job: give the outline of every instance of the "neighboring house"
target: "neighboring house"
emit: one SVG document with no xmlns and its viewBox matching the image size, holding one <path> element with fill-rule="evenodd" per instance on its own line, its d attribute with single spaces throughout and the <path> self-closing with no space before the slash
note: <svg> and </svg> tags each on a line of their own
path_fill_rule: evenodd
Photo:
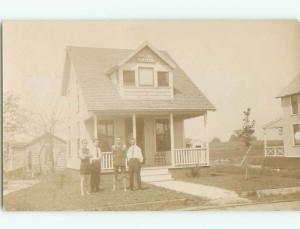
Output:
<svg viewBox="0 0 300 229">
<path fill-rule="evenodd" d="M 50 134 L 46 133 L 39 137 L 32 140 L 27 143 L 22 143 L 10 142 L 5 144 L 4 151 L 4 161 L 3 159 L 4 170 L 7 174 L 18 170 L 22 170 L 23 172 L 27 172 L 33 175 L 35 174 L 48 173 L 52 168 L 52 162 L 53 164 L 53 168 L 56 172 L 65 168 L 66 168 L 66 142 L 59 138 Z M 50 146 L 53 145 L 53 147 Z"/>
<path fill-rule="evenodd" d="M 282 133 L 283 139 L 283 146 L 268 146 L 268 143 L 265 137 L 265 156 L 275 156 L 296 157 L 300 157 L 300 74 L 290 82 L 290 84 L 276 97 L 281 99 L 281 104 L 283 112 L 282 118 L 273 121 L 267 124 L 263 128 L 266 134 L 267 129 L 278 129 Z"/>
<path fill-rule="evenodd" d="M 206 130 L 207 116 L 208 111 L 214 111 L 215 108 L 184 72 L 165 51 L 158 51 L 150 44 L 146 42 L 135 50 L 76 47 L 67 47 L 62 86 L 62 95 L 67 97 L 69 104 L 69 116 L 68 167 L 73 168 L 79 168 L 80 139 L 87 139 L 91 146 L 93 138 L 99 138 L 103 155 L 102 166 L 103 170 L 112 169 L 112 160 L 111 147 L 116 136 L 121 137 L 122 141 L 128 145 L 131 137 L 136 138 L 138 144 L 142 149 L 145 160 L 145 166 L 159 166 L 180 167 L 209 164 L 209 151 L 207 141 L 206 146 L 200 149 L 186 149 L 184 141 L 184 120 L 191 118 L 202 116 L 204 121 L 204 128 L 201 129 L 199 124 L 199 132 Z"/>
<path fill-rule="evenodd" d="M 27 171 L 31 172 L 33 174 L 49 173 L 53 170 L 58 171 L 62 170 L 66 168 L 66 142 L 62 139 L 51 134 L 46 133 L 41 136 L 37 138 L 33 139 L 33 140 L 26 144 L 26 155 L 25 162 Z"/>
<path fill-rule="evenodd" d="M 25 149 L 25 144 L 11 141 L 4 143 L 3 154 L 3 169 L 5 173 L 10 173 L 24 168 L 25 167 L 25 163 L 24 160 L 26 156 L 25 155 L 26 150 Z"/>
</svg>

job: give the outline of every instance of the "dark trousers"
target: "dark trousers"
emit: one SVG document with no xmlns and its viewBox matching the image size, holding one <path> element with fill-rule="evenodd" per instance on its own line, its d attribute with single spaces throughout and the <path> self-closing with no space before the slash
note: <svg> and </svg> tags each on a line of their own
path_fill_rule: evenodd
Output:
<svg viewBox="0 0 300 229">
<path fill-rule="evenodd" d="M 91 192 L 94 192 L 99 190 L 100 180 L 101 165 L 100 160 L 94 160 L 93 162 L 92 160 L 91 167 Z"/>
<path fill-rule="evenodd" d="M 129 172 L 130 185 L 130 189 L 132 190 L 134 186 L 134 177 L 136 180 L 136 182 L 138 186 L 138 188 L 141 188 L 141 174 L 140 176 L 141 168 L 141 164 L 139 160 L 140 159 L 130 159 L 128 163 L 129 168 L 128 172 Z"/>
</svg>

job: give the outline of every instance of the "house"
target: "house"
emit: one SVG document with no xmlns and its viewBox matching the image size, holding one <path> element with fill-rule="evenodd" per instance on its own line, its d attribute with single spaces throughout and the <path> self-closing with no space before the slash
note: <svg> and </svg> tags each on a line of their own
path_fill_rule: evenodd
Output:
<svg viewBox="0 0 300 229">
<path fill-rule="evenodd" d="M 102 165 L 103 170 L 112 170 L 112 160 L 111 147 L 116 136 L 120 136 L 124 143 L 129 144 L 129 138 L 134 137 L 141 148 L 145 159 L 145 167 L 165 166 L 172 167 L 182 167 L 209 164 L 209 151 L 207 141 L 205 147 L 196 149 L 190 148 L 185 148 L 184 135 L 184 120 L 202 116 L 205 128 L 200 128 L 199 122 L 199 131 L 206 131 L 208 111 L 212 111 L 216 109 L 179 66 L 175 62 L 167 52 L 158 50 L 149 43 L 145 42 L 135 50 L 76 47 L 67 47 L 65 60 L 61 94 L 67 97 L 69 109 L 68 167 L 78 169 L 80 144 L 81 139 L 86 139 L 91 145 L 94 138 L 99 139 L 103 154 Z"/>
<path fill-rule="evenodd" d="M 3 152 L 3 170 L 5 174 L 15 174 L 17 173 L 25 167 L 25 161 L 24 163 L 25 153 L 25 144 L 23 143 L 12 141 L 7 141 L 4 143 Z"/>
<path fill-rule="evenodd" d="M 285 157 L 295 157 L 300 158 L 300 73 L 290 83 L 277 97 L 277 98 L 281 99 L 281 103 L 283 114 L 281 118 L 275 120 L 270 122 L 263 127 L 265 135 L 264 145 L 265 151 L 265 156 Z M 278 129 L 281 134 L 283 138 L 283 146 L 268 146 L 268 142 L 266 137 L 267 131 L 271 129 Z"/>
<path fill-rule="evenodd" d="M 45 134 L 31 140 L 26 143 L 14 142 L 6 142 L 4 149 L 4 161 L 3 159 L 4 170 L 6 174 L 18 174 L 25 175 L 25 173 L 29 173 L 31 177 L 36 174 L 40 174 L 49 172 L 52 168 L 56 171 L 62 170 L 66 168 L 66 142 L 62 139 L 46 132 Z"/>
</svg>

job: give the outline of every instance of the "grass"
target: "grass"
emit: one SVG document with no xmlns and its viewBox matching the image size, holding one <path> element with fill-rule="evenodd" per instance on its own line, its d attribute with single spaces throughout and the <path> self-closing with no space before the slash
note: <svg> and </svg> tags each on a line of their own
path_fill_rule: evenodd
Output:
<svg viewBox="0 0 300 229">
<path fill-rule="evenodd" d="M 113 192 L 111 191 L 112 179 L 111 175 L 107 174 L 101 176 L 101 182 L 102 190 L 99 192 L 84 196 L 80 196 L 79 187 L 79 175 L 78 171 L 69 170 L 62 176 L 56 175 L 42 181 L 38 184 L 26 189 L 9 194 L 4 199 L 4 206 L 6 210 L 11 211 L 78 211 L 117 210 L 170 210 L 194 206 L 205 203 L 205 200 L 185 194 L 175 192 L 161 188 L 146 184 L 144 184 L 144 190 L 138 191 L 129 191 L 125 192 L 120 189 Z"/>
<path fill-rule="evenodd" d="M 213 166 L 209 168 L 199 168 L 198 173 L 192 170 L 178 171 L 172 175 L 178 180 L 183 180 L 189 182 L 219 187 L 238 192 L 252 191 L 261 189 L 282 188 L 287 187 L 300 186 L 300 178 L 292 177 L 286 177 L 275 173 L 266 175 L 265 176 L 264 170 L 261 175 L 261 170 L 253 169 L 249 169 L 249 178 L 245 180 L 244 173 L 244 168 L 233 166 L 225 165 L 221 166 Z"/>
<path fill-rule="evenodd" d="M 231 164 L 235 164 L 240 163 L 245 154 L 247 150 L 247 147 L 241 142 L 224 142 L 220 143 L 211 143 L 210 146 L 210 159 L 212 164 L 218 164 L 222 163 Z M 248 160 L 250 164 L 256 165 L 260 165 L 263 163 L 264 157 L 264 146 L 263 141 L 254 141 L 250 144 L 252 144 L 252 149 L 249 154 L 248 156 Z M 272 140 L 271 142 L 271 140 L 267 142 L 269 146 L 279 145 L 283 145 L 282 141 Z"/>
</svg>

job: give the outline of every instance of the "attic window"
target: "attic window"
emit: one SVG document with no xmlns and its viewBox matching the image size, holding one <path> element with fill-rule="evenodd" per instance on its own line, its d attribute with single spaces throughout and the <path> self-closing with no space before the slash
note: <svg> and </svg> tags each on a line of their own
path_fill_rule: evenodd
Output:
<svg viewBox="0 0 300 229">
<path fill-rule="evenodd" d="M 168 87 L 169 85 L 169 76 L 168 72 L 157 72 L 157 76 L 158 86 L 161 87 Z"/>
<path fill-rule="evenodd" d="M 139 68 L 139 85 L 142 86 L 153 86 L 154 84 L 154 75 L 153 68 Z"/>
<path fill-rule="evenodd" d="M 127 70 L 123 71 L 123 84 L 125 87 L 128 86 L 135 86 L 135 71 L 130 71 Z"/>
<path fill-rule="evenodd" d="M 292 113 L 293 114 L 298 114 L 299 112 L 299 107 L 300 101 L 297 100 L 299 100 L 299 96 L 297 95 L 292 95 L 291 97 Z"/>
</svg>

